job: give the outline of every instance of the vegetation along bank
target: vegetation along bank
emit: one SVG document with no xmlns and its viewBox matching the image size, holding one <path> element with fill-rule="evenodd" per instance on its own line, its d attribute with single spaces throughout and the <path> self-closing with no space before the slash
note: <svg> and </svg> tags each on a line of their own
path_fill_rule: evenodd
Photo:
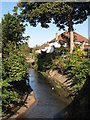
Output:
<svg viewBox="0 0 90 120">
<path fill-rule="evenodd" d="M 2 88 L 2 103 L 1 102 L 2 106 L 2 111 L 0 111 L 1 114 L 3 118 L 7 118 L 6 119 L 16 113 L 25 103 L 28 97 L 29 99 L 30 95 L 30 92 L 31 94 L 32 90 L 28 84 L 27 84 L 26 80 L 30 79 L 29 78 L 28 68 L 29 68 L 28 64 L 26 62 L 26 58 L 24 54 L 23 53 L 23 46 L 27 46 L 27 42 L 28 36 L 24 37 L 23 34 L 25 30 L 25 25 L 21 21 L 22 18 L 19 15 L 15 14 L 12 15 L 9 13 L 4 16 L 0 25 L 2 25 L 2 77 L 1 81 L 0 88 Z M 30 106 L 32 102 L 31 101 Z"/>
<path fill-rule="evenodd" d="M 67 99 L 65 100 L 71 104 L 65 109 L 65 112 L 66 116 L 71 117 L 78 117 L 79 114 L 81 114 L 80 118 L 81 117 L 87 117 L 87 114 L 89 117 L 89 108 L 87 107 L 89 104 L 89 93 L 88 89 L 90 82 L 89 84 L 90 70 L 90 51 L 87 52 L 87 56 L 86 56 L 84 51 L 79 48 L 79 46 L 75 46 L 74 49 L 73 53 L 71 55 L 68 51 L 68 48 L 60 47 L 62 48 L 58 49 L 58 52 L 48 53 L 42 52 L 41 54 L 37 54 L 35 58 L 35 69 L 36 69 L 41 72 L 44 76 L 49 78 L 50 84 L 51 82 L 53 86 L 52 89 L 56 88 L 56 91 L 59 91 L 61 87 L 68 92 L 58 92 L 60 96 L 60 93 L 64 98 L 64 100 Z M 82 112 L 85 112 L 85 113 L 83 116 Z M 86 112 L 84 111 L 88 111 Z"/>
</svg>

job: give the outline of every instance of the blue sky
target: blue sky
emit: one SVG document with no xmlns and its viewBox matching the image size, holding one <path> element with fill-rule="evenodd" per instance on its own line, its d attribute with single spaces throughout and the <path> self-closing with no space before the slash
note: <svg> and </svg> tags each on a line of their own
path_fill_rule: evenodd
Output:
<svg viewBox="0 0 90 120">
<path fill-rule="evenodd" d="M 37 27 L 33 27 L 28 24 L 28 27 L 27 25 L 25 33 L 26 37 L 28 34 L 30 37 L 29 41 L 28 42 L 28 43 L 30 47 L 34 47 L 36 44 L 41 45 L 44 43 L 46 43 L 48 41 L 53 40 L 51 39 L 55 38 L 55 34 L 58 33 L 58 35 L 62 33 L 64 31 L 62 30 L 59 31 L 57 27 L 53 24 L 51 23 L 49 28 L 48 29 L 44 28 L 41 27 L 39 23 Z M 0 21 L 1 23 L 1 19 L 3 15 L 8 13 L 8 10 L 12 15 L 12 11 L 14 7 L 17 3 L 15 2 L 3 2 L 1 3 L 0 1 L 0 7 L 2 7 L 1 10 L 3 12 L 0 12 Z M 88 20 L 87 20 L 82 24 L 74 25 L 74 28 L 75 32 L 76 32 L 82 35 L 87 38 L 88 38 Z"/>
</svg>

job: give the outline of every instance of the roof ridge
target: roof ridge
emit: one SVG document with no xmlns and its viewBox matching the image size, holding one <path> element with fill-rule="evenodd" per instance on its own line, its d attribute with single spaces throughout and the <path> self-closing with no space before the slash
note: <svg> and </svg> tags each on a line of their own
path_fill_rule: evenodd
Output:
<svg viewBox="0 0 90 120">
<path fill-rule="evenodd" d="M 77 42 L 84 42 L 82 41 L 88 42 L 89 40 L 89 39 L 74 31 L 74 34 L 76 34 L 77 40 Z M 64 40 L 61 35 L 66 33 L 66 36 L 69 37 L 68 34 L 69 32 L 64 31 L 63 33 L 62 31 L 62 33 L 58 35 L 59 41 L 66 42 L 68 41 L 64 38 Z M 48 43 L 51 43 L 56 41 L 56 36 L 55 38 L 50 41 L 49 40 L 46 44 L 45 42 L 44 44 L 40 46 L 40 48 L 45 45 L 46 46 L 48 46 Z"/>
<path fill-rule="evenodd" d="M 76 32 L 73 32 L 83 37 L 88 40 L 89 39 Z"/>
</svg>

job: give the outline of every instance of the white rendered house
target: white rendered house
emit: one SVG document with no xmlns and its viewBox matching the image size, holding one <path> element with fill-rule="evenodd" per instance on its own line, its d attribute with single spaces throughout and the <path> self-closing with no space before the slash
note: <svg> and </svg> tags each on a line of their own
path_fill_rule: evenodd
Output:
<svg viewBox="0 0 90 120">
<path fill-rule="evenodd" d="M 68 43 L 68 40 L 66 40 L 70 38 L 69 33 L 70 32 L 64 32 L 58 36 L 57 32 L 56 35 L 56 37 L 52 40 L 51 41 L 46 43 L 39 47 L 41 48 L 38 50 L 40 50 L 39 53 L 41 53 L 41 51 L 46 51 L 46 53 L 52 53 L 54 50 L 54 48 L 60 48 L 61 46 L 60 42 L 61 43 L 63 43 L 63 47 L 67 47 Z M 74 36 L 76 40 L 74 41 L 74 45 L 77 44 L 77 45 L 81 45 L 81 49 L 85 49 L 86 45 L 89 50 L 89 46 L 90 48 L 88 41 L 89 43 L 89 40 L 81 35 L 75 32 L 74 31 Z"/>
</svg>

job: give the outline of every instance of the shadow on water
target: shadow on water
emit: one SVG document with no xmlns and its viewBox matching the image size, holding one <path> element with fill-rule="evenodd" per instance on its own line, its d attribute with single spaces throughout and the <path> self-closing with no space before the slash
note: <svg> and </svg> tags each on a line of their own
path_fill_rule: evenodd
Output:
<svg viewBox="0 0 90 120">
<path fill-rule="evenodd" d="M 69 119 L 79 119 L 77 118 L 84 119 L 89 119 L 90 120 L 90 82 L 89 78 L 88 78 L 81 90 L 79 92 L 77 96 L 76 95 L 74 99 L 66 108 L 65 107 L 62 111 L 64 111 L 64 116 L 66 120 Z M 55 120 L 56 118 L 60 118 L 61 116 L 60 117 L 61 114 L 61 110 L 60 112 L 59 112 L 54 116 Z"/>
</svg>

